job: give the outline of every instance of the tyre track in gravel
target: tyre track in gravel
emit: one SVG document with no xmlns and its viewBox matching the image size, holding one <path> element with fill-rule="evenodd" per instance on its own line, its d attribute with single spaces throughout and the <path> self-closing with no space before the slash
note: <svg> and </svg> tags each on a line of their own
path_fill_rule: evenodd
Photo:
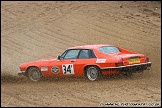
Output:
<svg viewBox="0 0 162 108">
<path fill-rule="evenodd" d="M 51 37 L 57 40 L 56 42 L 59 43 L 56 45 L 61 44 L 60 46 L 63 44 L 70 46 L 75 43 L 79 42 L 81 41 L 78 41 L 72 38 L 69 38 L 69 35 L 60 34 L 62 33 L 58 31 L 60 30 L 57 30 L 59 27 L 54 26 L 54 27 L 49 28 L 47 27 L 43 29 L 40 33 L 46 34 L 46 35 Z M 76 41 L 71 41 L 74 40 Z M 50 29 L 52 28 L 52 30 Z"/>
<path fill-rule="evenodd" d="M 12 27 L 10 27 L 10 28 L 16 28 L 18 26 L 24 25 L 27 26 L 26 24 L 27 24 L 28 22 L 25 21 L 25 23 L 23 23 L 21 22 L 21 24 L 20 25 L 12 26 Z M 14 32 L 11 32 L 9 34 L 5 34 L 8 35 Z M 7 9 L 4 10 L 9 11 Z M 6 28 L 6 29 L 9 29 L 9 28 Z M 72 5 L 71 3 L 70 5 Z M 12 13 L 11 11 L 10 13 Z M 16 32 L 18 32 L 15 30 Z M 31 25 L 31 24 L 28 24 Z M 5 30 L 5 29 L 2 29 Z M 59 17 L 60 18 L 60 17 Z M 3 28 L 4 28 L 4 27 Z M 24 29 L 24 28 L 23 29 Z"/>
<path fill-rule="evenodd" d="M 93 29 L 91 30 L 97 31 L 104 34 L 104 35 L 99 36 L 101 37 L 105 37 L 103 38 L 104 40 L 106 36 L 111 36 L 111 38 L 123 40 L 128 43 L 129 41 L 130 45 L 130 47 L 132 42 L 137 43 L 138 43 L 139 46 L 139 44 L 143 45 L 147 45 L 147 43 L 140 42 L 140 40 L 136 39 L 132 37 L 133 38 L 128 38 L 128 36 L 124 34 L 123 33 L 122 37 L 116 36 L 120 33 L 116 33 L 115 35 L 115 32 L 109 31 L 106 29 L 104 28 L 103 30 L 103 27 L 94 25 L 95 24 L 90 24 L 94 27 L 93 28 L 86 25 L 90 23 L 87 22 L 83 22 L 86 24 L 80 23 L 77 25 L 83 25 L 81 26 L 85 27 L 89 29 Z M 151 46 L 156 43 L 151 43 L 153 44 L 149 46 Z M 154 47 L 152 48 L 158 48 L 156 47 L 158 46 Z M 146 41 L 146 42 L 150 43 L 147 41 Z M 78 23 L 77 21 L 76 23 Z M 121 32 L 120 34 L 122 34 Z"/>
<path fill-rule="evenodd" d="M 12 21 L 8 21 L 7 19 L 8 23 L 7 21 L 4 25 L 1 26 L 3 26 L 2 29 L 2 30 L 6 30 L 11 29 L 11 30 L 15 28 L 20 26 L 25 25 L 26 27 L 32 24 L 31 22 L 31 18 L 27 19 L 27 18 L 24 17 L 26 16 L 19 16 L 19 14 L 17 13 L 15 14 L 12 12 L 10 11 L 13 9 L 8 10 L 10 9 L 6 9 L 6 6 L 5 9 L 2 5 L 2 9 L 6 11 L 7 12 L 3 12 L 2 14 L 8 12 L 12 14 L 14 14 L 14 16 L 16 17 L 9 19 Z M 6 26 L 6 23 L 8 24 L 6 29 L 5 25 Z M 13 23 L 13 20 L 17 20 L 15 21 Z M 34 21 L 33 19 L 32 21 Z M 16 31 L 15 29 L 14 31 Z M 3 17 L 2 18 L 3 20 Z"/>
<path fill-rule="evenodd" d="M 8 16 L 5 18 L 11 18 L 9 17 L 13 18 L 11 17 L 15 18 L 18 16 L 14 13 L 5 8 L 3 7 L 5 6 L 1 6 L 1 9 L 2 15 Z M 9 13 L 7 14 L 3 14 L 5 13 Z M 7 12 L 5 12 L 5 11 L 6 11 Z"/>
<path fill-rule="evenodd" d="M 25 33 L 26 36 L 33 40 L 34 40 L 34 44 L 36 41 L 37 45 L 34 45 L 39 47 L 41 47 L 39 48 L 44 47 L 43 50 L 46 51 L 50 51 L 46 49 L 50 49 L 48 48 L 46 47 L 52 46 L 56 48 L 58 50 L 62 50 L 62 47 L 60 46 L 54 45 L 56 44 L 59 44 L 58 43 L 56 40 L 55 44 L 54 43 L 53 45 L 53 40 L 50 40 L 46 37 L 47 35 L 35 33 L 36 32 L 29 32 L 31 33 L 27 32 L 29 33 Z M 39 44 L 42 43 L 44 44 Z M 51 49 L 53 48 L 49 48 Z M 40 38 L 37 38 L 38 37 Z M 30 45 L 30 42 L 29 43 Z"/>
<path fill-rule="evenodd" d="M 119 96 L 121 93 L 121 96 L 123 92 L 122 91 L 127 91 L 127 94 L 130 94 L 131 97 L 134 97 L 136 94 L 136 96 L 140 96 L 143 98 L 139 99 L 138 98 L 134 100 L 136 100 L 145 102 L 154 101 L 152 100 L 160 101 L 160 99 L 158 99 L 160 96 L 160 92 L 159 88 L 155 89 L 154 88 L 154 87 L 147 85 L 143 84 L 142 82 L 136 81 L 136 83 L 135 83 L 131 81 L 129 81 L 133 84 L 128 83 L 128 85 L 127 83 L 125 88 L 125 86 L 121 87 L 118 88 L 122 90 L 118 90 L 122 92 L 120 92 Z M 132 100 L 130 99 L 129 101 L 133 101 L 133 98 Z M 120 100 L 121 99 L 122 101 L 122 98 L 118 99 Z M 131 88 L 133 89 L 128 89 Z M 156 85 L 155 87 L 157 87 Z"/>
<path fill-rule="evenodd" d="M 31 100 L 25 99 L 20 96 L 17 95 L 19 94 L 15 94 L 8 92 L 9 93 L 5 92 L 4 91 L 3 95 L 7 95 L 9 97 L 14 99 L 12 100 L 15 100 L 11 103 L 9 104 L 13 104 L 11 105 L 16 107 L 17 105 L 17 107 L 24 106 L 24 104 L 27 106 L 43 106 L 41 107 L 45 106 L 42 104 L 38 104 L 38 102 L 33 102 L 33 100 Z M 19 103 L 20 104 L 14 103 L 14 102 L 15 101 L 18 101 Z M 22 104 L 22 105 L 21 106 L 21 104 Z"/>
<path fill-rule="evenodd" d="M 78 43 L 78 45 L 81 41 L 82 44 L 87 42 L 82 40 L 76 39 L 74 36 L 73 38 L 74 33 L 72 33 L 64 28 L 60 27 L 59 27 L 55 25 L 56 29 L 58 29 L 58 28 L 67 32 L 70 33 L 69 35 L 68 35 L 64 33 L 64 34 L 60 32 L 60 33 L 57 31 L 51 30 L 50 28 L 46 29 L 45 30 L 49 31 L 58 35 L 59 35 L 59 39 L 60 39 L 64 38 L 65 40 L 70 42 L 71 43 Z M 70 34 L 73 34 L 72 37 Z"/>
<path fill-rule="evenodd" d="M 140 28 L 139 27 L 147 29 L 148 28 L 150 30 L 152 30 L 150 24 L 149 25 L 143 24 L 143 21 L 137 17 L 135 17 L 135 20 L 139 20 L 142 22 L 133 22 L 135 21 L 132 22 L 131 20 L 127 20 L 124 16 L 124 18 L 121 16 L 115 16 L 114 18 L 115 12 L 113 15 L 112 12 L 108 14 L 104 11 L 101 13 L 99 15 L 91 12 L 91 13 L 86 10 L 87 11 L 83 10 L 77 10 L 82 13 L 84 13 L 82 12 L 89 14 L 87 15 L 93 16 L 90 18 L 94 19 L 92 18 L 96 18 L 96 20 L 99 19 L 103 19 L 99 21 L 102 22 L 103 20 L 103 23 L 108 21 L 111 21 L 109 22 L 107 23 L 109 24 L 110 23 L 111 24 L 110 22 L 113 22 L 115 24 L 117 24 L 116 20 L 117 21 L 123 21 L 119 23 L 124 23 L 122 22 L 126 21 L 130 23 L 133 23 L 134 25 L 130 27 L 132 28 L 135 30 L 140 30 L 136 28 Z M 118 28 L 119 27 L 123 25 L 123 26 L 123 27 L 120 28 L 123 28 L 124 26 L 125 25 L 127 24 L 125 24 L 125 23 L 120 25 L 120 26 L 113 25 Z M 112 20 L 113 19 L 109 19 L 109 17 L 112 18 L 114 19 Z M 156 26 L 155 30 L 157 28 Z M 98 17 L 93 17 L 96 16 Z M 107 16 L 108 16 L 108 17 L 104 17 Z M 129 28 L 129 25 L 126 26 L 128 26 Z M 157 35 L 156 33 L 155 35 Z"/>
<path fill-rule="evenodd" d="M 136 26 L 136 25 L 131 26 L 131 29 L 134 29 L 134 31 L 132 31 L 129 29 L 127 29 L 127 31 L 128 33 L 123 33 L 122 33 L 124 29 L 124 26 L 119 25 L 121 26 L 114 25 L 116 24 L 116 22 L 112 22 L 114 23 L 113 26 L 110 22 L 106 23 L 105 22 L 109 20 L 104 21 L 104 20 L 97 21 L 94 19 L 93 21 L 93 18 L 89 18 L 92 20 L 89 20 L 85 18 L 84 20 L 87 20 L 87 23 L 93 23 L 95 21 L 96 24 L 93 25 L 96 26 L 105 30 L 108 30 L 108 28 L 106 28 L 106 27 L 107 24 L 112 26 L 110 27 L 111 29 L 114 28 L 114 29 L 118 27 L 121 31 L 120 34 L 122 34 L 122 36 L 128 37 L 129 36 L 123 34 L 130 34 L 129 33 L 129 32 L 136 34 L 140 34 L 139 31 L 140 30 L 136 28 L 132 28 Z M 143 41 L 145 41 L 145 43 L 148 41 L 152 43 L 156 43 L 155 42 L 160 40 L 156 38 L 155 39 L 154 41 L 153 41 L 148 38 L 150 37 L 143 39 L 139 37 L 136 37 L 136 39 Z M 80 19 L 79 15 L 78 14 L 76 19 Z M 158 34 L 152 34 L 155 35 L 160 35 Z M 144 36 L 149 36 L 147 35 L 141 35 Z M 74 18 L 77 16 L 73 16 Z M 114 32 L 116 31 L 111 31 Z"/>
<path fill-rule="evenodd" d="M 20 54 L 23 54 L 27 56 L 31 56 L 31 54 L 27 54 L 19 50 L 13 48 L 12 50 L 10 47 L 11 46 L 3 45 L 2 44 L 2 49 L 3 47 L 11 50 L 11 51 L 6 51 L 5 53 L 3 52 L 1 53 L 7 54 L 11 56 L 11 53 L 9 52 L 13 51 L 11 52 L 16 52 Z M 32 55 L 33 58 L 37 58 L 37 56 Z"/>
<path fill-rule="evenodd" d="M 10 97 L 9 101 L 10 100 L 13 98 L 12 102 L 10 103 L 14 104 L 14 101 L 19 103 L 15 103 L 14 107 L 15 106 L 25 106 L 23 105 L 30 106 L 47 106 L 43 104 L 45 103 L 41 103 L 41 100 L 36 99 L 38 98 L 37 93 L 38 95 L 39 91 L 36 87 L 38 87 L 37 84 L 34 88 L 34 85 L 32 84 L 30 84 L 30 87 L 35 89 L 31 90 L 33 91 L 31 91 L 27 89 L 29 87 L 25 86 L 21 85 L 23 84 L 18 84 L 14 86 L 7 83 L 6 85 L 8 86 L 12 86 L 14 88 L 18 87 L 18 88 L 20 89 L 19 90 L 18 92 L 15 88 L 13 91 L 15 93 L 8 92 L 10 91 L 6 92 L 4 89 L 6 88 L 2 89 L 3 96 L 4 95 L 6 95 Z M 22 87 L 21 87 L 19 88 L 20 87 L 18 86 L 24 86 Z M 28 84 L 27 82 L 26 84 Z M 41 95 L 40 93 L 39 95 Z"/>
<path fill-rule="evenodd" d="M 95 28 L 97 26 L 106 30 L 108 30 L 107 28 L 103 28 L 105 27 L 103 26 L 107 24 L 112 26 L 109 27 L 112 29 L 113 26 L 114 30 L 114 31 L 108 31 L 111 32 L 115 32 L 115 27 L 116 28 L 120 29 L 121 30 L 120 34 L 122 34 L 123 30 L 122 32 L 122 28 L 124 31 L 125 24 L 116 25 L 117 23 L 115 20 L 112 25 L 112 22 L 111 24 L 112 20 L 108 18 L 106 20 L 104 16 L 103 18 L 102 15 L 94 15 L 103 20 L 97 21 L 99 20 L 95 21 L 97 20 L 93 20 L 93 17 L 89 18 L 92 20 L 88 20 L 87 23 L 92 22 L 96 21 L 95 22 L 96 23 L 98 21 L 98 22 L 97 24 L 103 25 L 101 26 L 95 24 L 94 24 Z M 139 30 L 140 30 L 139 28 L 139 23 L 144 22 L 140 20 L 142 19 L 139 20 L 142 22 L 139 22 L 139 21 L 135 23 L 136 22 L 129 22 L 132 24 L 134 23 L 134 25 L 129 27 L 131 27 L 131 29 L 127 29 L 127 31 L 130 31 L 127 33 L 123 33 L 126 35 L 122 35 L 124 36 L 128 38 L 128 37 L 131 38 L 126 34 L 130 34 L 128 33 L 130 32 L 135 34 L 139 34 Z M 151 37 L 148 37 L 149 36 L 144 34 L 141 36 L 144 36 L 148 38 L 143 39 L 136 37 L 136 40 L 137 38 L 139 42 L 140 40 L 143 41 L 147 42 L 149 39 L 149 42 L 155 43 L 155 42 L 160 40 L 155 38 L 154 42 L 153 40 L 152 42 Z M 148 28 L 152 25 L 149 24 L 149 26 L 145 24 L 141 25 L 140 25 L 141 27 L 146 29 L 147 27 L 149 31 L 150 30 L 152 29 Z M 116 19 L 120 21 L 121 20 L 123 21 L 127 19 L 125 19 L 117 16 Z M 91 16 L 95 14 L 91 13 L 89 13 L 85 11 L 85 13 L 86 13 Z M 78 16 L 76 17 L 78 18 L 75 18 L 76 16 L 71 17 L 78 20 L 79 19 L 81 18 Z M 160 34 L 155 34 L 156 32 L 154 31 L 152 35 L 158 35 Z M 135 30 L 137 31 L 131 31 L 132 29 Z M 86 18 L 83 20 L 87 20 Z M 137 26 L 138 24 L 138 28 L 137 30 Z M 130 26 L 128 25 L 127 25 L 128 27 Z M 111 21 L 111 22 L 107 22 L 110 21 Z M 131 39 L 133 39 L 132 37 Z M 157 46 L 156 44 L 155 46 Z M 144 26 L 145 25 L 145 28 Z"/>
<path fill-rule="evenodd" d="M 70 3 L 69 5 L 75 4 L 74 7 L 68 7 L 69 9 L 66 10 L 63 6 L 68 6 L 68 5 L 58 6 L 58 7 L 56 7 L 57 11 L 60 11 L 59 13 L 61 13 L 60 15 L 58 15 L 59 16 L 53 19 L 53 17 L 52 18 L 50 18 L 50 20 L 48 20 L 45 22 L 45 25 L 46 25 L 46 23 L 53 22 L 53 23 L 59 19 L 66 18 L 66 16 L 75 10 L 79 9 L 81 6 L 80 4 L 77 4 L 77 5 L 75 3 Z M 76 6 L 75 6 L 76 5 Z M 58 14 L 58 13 L 57 14 Z M 57 16 L 57 15 L 56 16 Z"/>
<path fill-rule="evenodd" d="M 84 104 L 84 106 L 89 106 L 91 103 L 91 105 L 95 105 L 95 104 L 100 102 L 96 100 L 90 98 L 92 94 L 88 94 L 86 93 L 82 90 L 80 90 L 77 88 L 72 87 L 71 89 L 71 87 L 69 88 L 65 87 L 67 88 L 62 87 L 64 88 L 59 88 L 58 93 L 57 91 L 58 94 L 56 95 L 65 96 L 64 99 L 66 100 L 70 100 L 68 101 L 72 103 L 76 103 L 83 102 Z"/>
<path fill-rule="evenodd" d="M 42 104 L 45 103 L 49 103 L 47 104 L 54 106 L 58 104 L 56 103 L 59 99 L 60 102 L 61 100 L 63 104 L 61 106 L 67 103 L 65 102 L 69 100 L 68 104 L 69 103 L 76 105 L 74 106 L 79 106 L 75 103 L 83 102 L 85 106 L 91 104 L 99 103 L 99 102 L 92 99 L 88 99 L 88 98 L 84 96 L 78 97 L 79 94 L 83 94 L 83 91 L 78 89 L 79 88 L 73 86 L 72 87 L 73 83 L 68 82 L 71 84 L 71 88 L 64 86 L 59 86 L 59 82 L 54 83 L 46 81 L 47 82 L 41 82 L 35 85 L 31 84 L 30 84 L 33 89 L 35 88 L 30 95 L 26 94 L 29 91 L 26 88 L 26 86 L 24 86 L 25 88 L 20 89 L 22 92 L 22 89 L 24 93 L 23 94 L 19 94 L 16 90 L 15 93 L 16 94 L 10 94 L 10 92 L 6 93 L 8 92 L 3 93 L 4 95 L 8 95 L 14 98 L 22 103 L 27 102 L 26 105 L 31 106 L 46 106 Z M 40 104 L 35 104 L 34 100 L 37 98 L 38 98 L 42 97 L 43 98 L 38 101 L 42 102 L 41 101 L 44 103 Z M 51 98 L 51 100 L 55 99 L 55 103 L 48 102 L 46 99 Z M 41 87 L 39 87 L 43 84 L 44 84 L 46 89 L 45 89 L 42 91 L 40 91 Z M 36 93 L 34 94 L 37 96 L 35 98 L 30 98 L 30 100 L 28 100 L 29 98 L 27 97 L 32 97 L 32 94 Z M 46 97 L 46 94 L 48 90 L 51 95 L 50 97 Z M 63 80 L 63 83 L 67 82 L 65 81 L 67 80 Z M 25 95 L 26 95 L 26 98 L 22 96 Z M 89 98 L 91 97 L 89 96 L 88 96 Z M 18 84 L 21 85 L 23 84 Z M 53 90 L 53 94 L 52 92 Z M 75 85 L 75 82 L 74 84 Z M 18 85 L 17 86 L 18 88 Z M 21 107 L 21 104 L 20 105 Z"/>
<path fill-rule="evenodd" d="M 21 51 L 22 49 L 22 47 L 24 47 L 30 51 L 32 52 L 33 49 L 33 51 L 35 50 L 30 47 L 25 46 L 21 46 L 24 45 L 17 42 L 13 41 L 9 39 L 7 39 L 3 41 L 2 39 L 3 43 L 4 41 L 8 43 L 9 45 L 10 43 L 14 44 L 12 47 L 12 49 L 11 46 L 8 45 L 8 48 L 11 48 L 14 52 L 15 49 L 16 52 L 23 53 L 26 55 L 27 54 Z M 34 53 L 31 53 L 30 56 L 32 56 L 36 58 L 37 58 L 37 55 L 31 55 Z M 7 43 L 6 46 L 4 47 L 7 47 Z M 3 45 L 2 44 L 2 46 L 3 46 Z"/>
<path fill-rule="evenodd" d="M 64 17 L 72 11 L 69 11 L 67 12 L 63 15 L 53 20 L 53 21 L 57 21 L 56 20 L 61 18 Z M 81 6 L 77 6 L 75 7 L 73 9 L 73 7 L 70 9 L 68 10 L 74 9 L 75 10 Z M 58 35 L 63 35 L 55 32 L 54 32 L 52 32 Z M 63 39 L 56 36 L 58 40 L 59 38 L 60 40 Z M 44 32 L 44 34 L 48 34 L 49 36 L 49 34 Z M 68 43 L 66 41 L 68 40 L 62 42 L 65 43 L 65 42 Z M 42 33 L 42 32 L 43 31 L 39 32 Z M 73 4 L 68 4 L 71 5 Z M 52 31 L 51 29 L 50 31 Z M 59 8 L 59 7 L 58 6 L 58 8 Z M 46 23 L 45 24 L 46 26 Z M 45 29 L 46 29 L 46 28 L 45 27 Z M 44 30 L 44 29 L 43 28 L 43 30 Z M 53 36 L 54 38 L 54 35 Z"/>
</svg>

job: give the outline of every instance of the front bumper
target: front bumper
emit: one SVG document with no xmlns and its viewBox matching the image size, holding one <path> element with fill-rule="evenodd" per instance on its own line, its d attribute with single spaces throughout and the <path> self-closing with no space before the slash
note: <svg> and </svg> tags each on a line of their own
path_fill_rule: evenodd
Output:
<svg viewBox="0 0 162 108">
<path fill-rule="evenodd" d="M 108 71 L 118 70 L 121 71 L 138 71 L 143 70 L 150 69 L 152 63 L 151 62 L 148 62 L 144 63 L 136 64 L 124 66 L 113 67 L 109 67 L 101 68 L 101 71 L 107 70 Z"/>
<path fill-rule="evenodd" d="M 18 75 L 22 76 L 20 75 L 25 75 L 25 71 L 20 71 L 19 70 Z"/>
</svg>

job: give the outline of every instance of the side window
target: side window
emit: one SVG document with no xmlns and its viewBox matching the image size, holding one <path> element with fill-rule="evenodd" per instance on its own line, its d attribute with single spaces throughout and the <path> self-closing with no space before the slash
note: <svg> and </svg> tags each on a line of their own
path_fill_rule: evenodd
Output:
<svg viewBox="0 0 162 108">
<path fill-rule="evenodd" d="M 120 51 L 117 47 L 113 46 L 102 46 L 104 47 L 100 47 L 99 50 L 101 52 L 105 54 L 113 53 L 120 52 Z"/>
<path fill-rule="evenodd" d="M 80 50 L 76 49 L 78 50 L 73 49 L 72 50 L 68 50 L 66 54 L 64 55 L 64 59 L 76 59 Z"/>
<path fill-rule="evenodd" d="M 93 50 L 89 50 L 89 57 L 92 58 L 97 58 L 95 55 Z"/>
<path fill-rule="evenodd" d="M 67 50 L 61 55 L 60 59 L 64 59 L 65 56 L 69 50 Z"/>
<path fill-rule="evenodd" d="M 89 58 L 89 50 L 81 50 L 79 56 L 79 58 Z"/>
</svg>

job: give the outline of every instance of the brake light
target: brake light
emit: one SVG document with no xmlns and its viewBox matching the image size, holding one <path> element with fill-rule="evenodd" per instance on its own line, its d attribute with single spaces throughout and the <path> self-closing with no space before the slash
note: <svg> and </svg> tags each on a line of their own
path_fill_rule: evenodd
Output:
<svg viewBox="0 0 162 108">
<path fill-rule="evenodd" d="M 149 59 L 146 55 L 145 57 L 145 61 L 148 62 L 149 62 Z"/>
<path fill-rule="evenodd" d="M 116 66 L 123 66 L 123 59 L 121 58 L 116 64 Z"/>
</svg>

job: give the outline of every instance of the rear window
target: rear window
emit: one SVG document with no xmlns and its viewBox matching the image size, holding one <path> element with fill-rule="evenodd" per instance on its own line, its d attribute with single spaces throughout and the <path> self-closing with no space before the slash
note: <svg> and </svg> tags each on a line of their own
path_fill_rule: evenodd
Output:
<svg viewBox="0 0 162 108">
<path fill-rule="evenodd" d="M 105 54 L 114 53 L 120 52 L 120 51 L 117 47 L 113 46 L 104 46 L 102 47 L 101 48 L 100 46 L 99 51 Z"/>
</svg>

